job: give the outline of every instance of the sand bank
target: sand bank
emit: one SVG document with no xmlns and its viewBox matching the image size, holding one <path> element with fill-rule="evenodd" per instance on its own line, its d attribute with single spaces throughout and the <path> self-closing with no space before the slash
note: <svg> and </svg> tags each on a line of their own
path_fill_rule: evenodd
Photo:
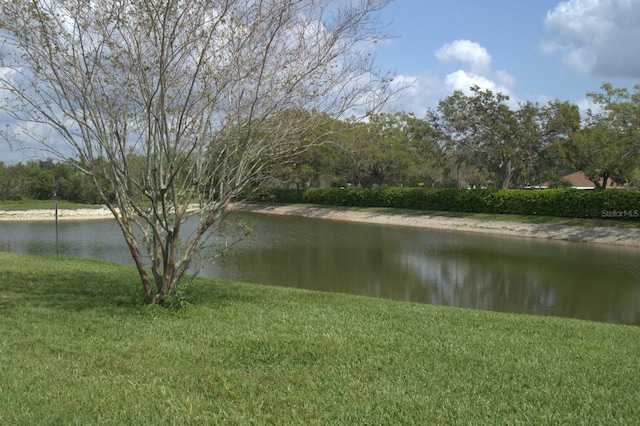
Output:
<svg viewBox="0 0 640 426">
<path fill-rule="evenodd" d="M 16 210 L 0 210 L 0 221 L 42 221 L 55 220 L 55 209 Z M 107 219 L 113 217 L 111 212 L 105 208 L 84 208 L 80 209 L 58 209 L 58 220 L 77 220 L 100 219 Z"/>
<path fill-rule="evenodd" d="M 290 205 L 276 205 L 249 204 L 236 206 L 237 210 L 266 214 L 298 216 L 332 220 L 433 229 L 481 233 L 516 237 L 537 238 L 578 242 L 621 245 L 640 247 L 640 229 L 631 228 L 571 226 L 550 224 L 538 224 L 482 220 L 463 218 L 435 216 L 417 213 L 385 213 Z M 39 221 L 56 219 L 54 209 L 46 210 L 0 211 L 0 221 Z M 105 208 L 59 209 L 58 214 L 59 220 L 107 219 L 112 217 L 111 212 Z"/>
<path fill-rule="evenodd" d="M 317 207 L 278 205 L 246 205 L 238 207 L 239 210 L 270 214 L 298 216 L 355 222 L 414 227 L 418 228 L 459 231 L 518 237 L 537 238 L 578 242 L 622 245 L 640 247 L 640 229 L 612 227 L 602 227 L 572 226 L 549 224 L 538 224 L 482 220 L 451 217 L 434 216 L 417 213 L 384 213 L 333 209 Z"/>
</svg>

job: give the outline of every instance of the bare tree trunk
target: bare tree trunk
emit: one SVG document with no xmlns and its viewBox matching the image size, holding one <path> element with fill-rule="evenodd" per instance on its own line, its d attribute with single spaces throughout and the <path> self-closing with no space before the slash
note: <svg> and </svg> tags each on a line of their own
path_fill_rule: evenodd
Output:
<svg viewBox="0 0 640 426">
<path fill-rule="evenodd" d="M 148 303 L 155 303 L 157 296 L 152 283 L 147 272 L 146 265 L 129 222 L 122 212 L 108 203 L 108 206 L 115 218 L 120 228 L 137 270 L 140 277 L 143 288 L 145 299 Z"/>
<path fill-rule="evenodd" d="M 511 189 L 511 183 L 513 175 L 514 169 L 512 166 L 512 159 L 504 160 L 501 166 L 501 189 Z"/>
</svg>

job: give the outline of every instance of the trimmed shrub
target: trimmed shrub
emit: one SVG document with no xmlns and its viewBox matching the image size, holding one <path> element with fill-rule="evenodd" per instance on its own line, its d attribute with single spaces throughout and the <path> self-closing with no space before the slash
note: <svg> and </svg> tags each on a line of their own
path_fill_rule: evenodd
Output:
<svg viewBox="0 0 640 426">
<path fill-rule="evenodd" d="M 614 190 L 587 190 L 565 189 L 524 190 L 466 189 L 434 188 L 329 188 L 300 190 L 272 188 L 265 191 L 264 195 L 260 197 L 260 201 L 280 203 L 306 203 L 333 206 L 352 207 L 385 207 L 429 211 L 443 211 L 473 213 L 487 213 L 548 216 L 582 218 L 599 218 L 636 219 L 640 218 L 640 191 Z"/>
</svg>

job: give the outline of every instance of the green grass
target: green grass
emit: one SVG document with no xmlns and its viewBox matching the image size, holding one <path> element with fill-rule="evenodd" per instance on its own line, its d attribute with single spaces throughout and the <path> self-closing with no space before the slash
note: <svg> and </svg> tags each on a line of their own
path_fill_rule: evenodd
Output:
<svg viewBox="0 0 640 426">
<path fill-rule="evenodd" d="M 55 205 L 55 200 L 24 200 L 18 201 L 0 200 L 0 210 L 15 210 L 19 211 L 22 210 L 45 209 L 54 209 Z M 78 203 L 62 200 L 58 200 L 58 205 L 60 209 L 69 209 L 92 208 L 98 208 L 101 206 L 88 204 Z"/>
<path fill-rule="evenodd" d="M 640 414 L 640 328 L 545 317 L 522 316 L 415 304 L 204 279 L 186 290 L 191 304 L 178 313 L 143 305 L 136 274 L 132 268 L 84 260 L 33 257 L 0 253 L 0 424 L 114 424 L 486 424 L 637 424 Z"/>
</svg>

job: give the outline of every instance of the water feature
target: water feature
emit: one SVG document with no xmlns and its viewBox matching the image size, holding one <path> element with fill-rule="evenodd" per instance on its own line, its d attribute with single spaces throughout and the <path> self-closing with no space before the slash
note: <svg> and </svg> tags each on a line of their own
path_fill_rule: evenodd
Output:
<svg viewBox="0 0 640 426">
<path fill-rule="evenodd" d="M 279 285 L 316 290 L 340 292 L 405 301 L 518 313 L 561 316 L 607 322 L 640 325 L 640 249 L 635 248 L 492 236 L 469 233 L 445 232 L 399 227 L 348 223 L 316 219 L 243 213 L 243 217 L 254 224 L 254 235 L 234 248 L 223 260 L 204 269 L 203 275 L 262 284 Z M 59 222 L 60 253 L 66 256 L 93 258 L 124 264 L 132 263 L 117 225 L 111 220 Z M 55 231 L 53 222 L 0 222 L 0 250 L 39 255 L 55 255 Z"/>
</svg>

